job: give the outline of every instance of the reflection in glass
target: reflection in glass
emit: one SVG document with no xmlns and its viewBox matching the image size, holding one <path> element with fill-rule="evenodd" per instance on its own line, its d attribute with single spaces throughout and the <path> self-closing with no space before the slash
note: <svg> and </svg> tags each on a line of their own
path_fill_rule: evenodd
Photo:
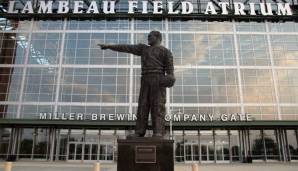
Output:
<svg viewBox="0 0 298 171">
<path fill-rule="evenodd" d="M 11 128 L 0 128 L 0 160 L 5 160 L 9 151 L 9 146 L 11 134 L 12 131 Z"/>
<path fill-rule="evenodd" d="M 75 152 L 76 148 L 76 144 L 70 143 L 68 149 L 69 147 L 68 156 L 68 160 L 75 160 L 75 156 L 76 156 Z"/>
<path fill-rule="evenodd" d="M 85 137 L 85 142 L 92 143 L 90 142 L 94 143 L 97 143 L 99 140 L 99 131 L 97 130 L 88 130 L 90 129 L 86 130 Z"/>
<path fill-rule="evenodd" d="M 67 129 L 61 129 L 59 132 L 57 144 L 58 156 L 58 160 L 66 160 L 67 153 L 68 139 L 69 130 Z M 71 153 L 73 149 L 74 148 L 70 148 L 69 151 Z"/>
<path fill-rule="evenodd" d="M 28 31 L 30 28 L 31 21 L 27 19 L 23 19 L 13 18 L 14 19 L 1 18 L 0 23 L 0 30 L 7 31 L 11 31 L 15 30 L 22 31 Z"/>
<path fill-rule="evenodd" d="M 50 112 L 54 110 L 54 106 L 40 105 L 22 105 L 21 108 L 21 113 L 20 111 L 21 115 L 20 118 L 35 119 L 39 119 L 40 117 L 40 113 L 45 113 L 46 111 L 46 113 Z"/>
<path fill-rule="evenodd" d="M 266 66 L 271 65 L 270 61 L 269 56 L 267 41 L 266 36 L 262 35 L 238 35 L 239 50 L 240 60 L 240 64 L 242 65 L 257 66 L 261 66 L 265 65 Z"/>
<path fill-rule="evenodd" d="M 235 23 L 236 25 L 236 30 L 240 32 L 265 32 L 266 30 L 266 26 L 264 22 L 247 21 L 240 21 Z"/>
<path fill-rule="evenodd" d="M 179 134 L 176 130 L 174 133 L 175 137 L 174 136 L 175 140 L 175 161 L 178 162 L 184 162 L 185 160 L 184 147 L 184 143 L 183 132 L 181 131 L 179 131 Z"/>
<path fill-rule="evenodd" d="M 280 160 L 279 147 L 278 147 L 276 131 L 274 130 L 264 130 L 263 132 L 265 145 L 266 151 L 266 160 Z"/>
<path fill-rule="evenodd" d="M 90 153 L 91 149 L 91 144 L 84 144 L 84 156 L 83 160 L 90 160 L 90 159 L 91 155 L 90 157 L 91 151 Z"/>
<path fill-rule="evenodd" d="M 281 103 L 298 103 L 298 79 L 297 74 L 298 76 L 298 70 L 296 69 L 284 69 L 280 70 L 277 70 L 277 78 L 278 84 L 279 98 Z M 290 114 L 295 114 L 293 113 L 287 113 Z M 294 107 L 293 109 L 295 110 Z"/>
<path fill-rule="evenodd" d="M 60 49 L 61 39 L 62 35 L 57 33 L 33 33 L 31 39 L 30 49 L 29 54 L 29 59 L 28 63 L 31 64 L 48 65 L 53 64 L 57 64 L 59 63 L 60 53 L 59 55 Z"/>
<path fill-rule="evenodd" d="M 67 22 L 67 30 L 128 30 L 130 27 L 130 23 L 129 25 L 128 19 L 114 19 L 110 20 L 107 18 L 100 20 L 96 18 L 91 20 L 73 19 L 69 19 Z"/>
<path fill-rule="evenodd" d="M 135 30 L 157 30 L 161 31 L 165 29 L 165 25 L 164 20 L 160 21 L 162 20 L 156 20 L 150 19 L 152 20 L 135 20 L 134 24 Z"/>
<path fill-rule="evenodd" d="M 34 19 L 33 30 L 59 30 L 63 29 L 63 19 L 52 20 L 50 19 L 43 20 L 41 19 L 36 19 L 35 21 Z"/>
<path fill-rule="evenodd" d="M 69 141 L 74 142 L 83 142 L 84 140 L 84 131 L 81 129 L 72 129 L 70 133 Z"/>
<path fill-rule="evenodd" d="M 230 159 L 229 142 L 228 136 L 228 132 L 225 130 L 216 130 L 215 133 L 215 142 L 216 160 L 218 162 L 225 161 L 229 161 Z"/>
<path fill-rule="evenodd" d="M 185 161 L 191 161 L 191 162 L 195 161 L 199 161 L 200 157 L 199 150 L 198 131 L 194 130 L 195 131 L 192 131 L 188 130 L 190 131 L 185 131 L 185 137 L 184 135 L 185 143 Z"/>
<path fill-rule="evenodd" d="M 105 144 L 101 143 L 100 146 L 99 160 L 107 160 L 105 161 L 113 160 L 113 145 L 111 144 Z"/>
<path fill-rule="evenodd" d="M 24 64 L 25 55 L 26 51 L 26 48 L 28 48 L 28 35 L 23 33 L 0 33 L 0 57 L 1 55 L 0 61 L 0 65 L 3 64 Z"/>
<path fill-rule="evenodd" d="M 298 40 L 298 36 L 296 35 L 273 35 L 269 38 L 271 38 L 273 61 L 274 59 L 274 64 L 278 66 L 298 66 L 298 43 L 297 45 Z"/>
<path fill-rule="evenodd" d="M 223 21 L 203 21 L 195 19 L 191 19 L 183 20 L 173 18 L 169 20 L 169 30 L 174 31 L 203 31 L 224 32 L 232 32 L 233 30 L 233 26 L 231 22 Z M 194 5 L 195 4 L 199 1 L 195 0 L 192 0 Z"/>
<path fill-rule="evenodd" d="M 244 109 L 245 109 L 245 113 L 247 113 L 251 115 L 253 119 L 258 120 L 278 120 L 278 115 L 276 106 L 245 106 Z"/>
<path fill-rule="evenodd" d="M 231 155 L 232 161 L 240 161 L 240 147 L 239 136 L 239 132 L 235 130 L 231 130 L 230 133 L 230 141 Z"/>
<path fill-rule="evenodd" d="M 56 89 L 57 69 L 55 68 L 28 68 L 24 87 L 24 101 L 28 101 L 47 102 L 53 102 L 55 98 Z"/>
<path fill-rule="evenodd" d="M 98 152 L 98 144 L 91 144 L 92 149 L 91 152 L 91 160 L 97 160 Z"/>
<path fill-rule="evenodd" d="M 33 142 L 35 131 L 33 128 L 23 128 L 22 130 L 21 141 L 19 142 L 20 144 L 19 150 L 18 154 L 19 154 L 18 156 L 20 159 L 25 158 L 29 159 L 32 158 L 32 154 Z"/>
<path fill-rule="evenodd" d="M 109 50 L 102 50 L 96 45 L 100 43 L 103 44 L 130 44 L 130 39 L 129 34 L 125 33 L 67 33 L 65 38 L 64 53 L 64 58 L 63 63 L 68 64 L 88 64 L 92 65 L 99 64 L 113 65 L 120 64 L 124 65 L 125 64 L 129 64 L 129 54 L 117 52 Z"/>
<path fill-rule="evenodd" d="M 214 146 L 213 131 L 209 131 L 210 130 L 206 131 L 200 131 L 200 135 L 201 155 L 201 161 L 204 162 L 213 162 L 215 159 L 214 152 Z"/>
<path fill-rule="evenodd" d="M 18 108 L 17 110 L 18 106 L 16 105 L 0 105 L 0 119 L 10 119 L 17 118 L 17 112 Z"/>
<path fill-rule="evenodd" d="M 63 69 L 60 92 L 60 101 L 67 102 L 104 102 L 123 103 L 128 102 L 129 96 L 128 97 L 129 79 L 129 69 L 115 68 L 67 68 Z"/>
<path fill-rule="evenodd" d="M 244 100 L 245 103 L 272 103 L 276 102 L 275 96 L 274 89 L 272 74 L 271 70 L 259 69 L 241 69 L 242 79 L 243 90 Z"/>
<path fill-rule="evenodd" d="M 298 107 L 296 106 L 281 106 L 281 114 L 282 114 L 281 116 L 283 120 L 298 120 Z"/>
<path fill-rule="evenodd" d="M 82 148 L 83 144 L 76 144 L 75 151 L 76 149 L 75 158 L 74 160 L 82 160 Z"/>
<path fill-rule="evenodd" d="M 290 160 L 298 160 L 298 141 L 297 130 L 288 130 L 286 131 L 287 137 L 286 136 L 287 140 L 287 148 L 290 158 Z"/>
<path fill-rule="evenodd" d="M 221 65 L 219 66 L 235 65 L 236 63 L 234 52 L 233 35 L 212 35 L 192 34 L 188 34 L 169 34 L 169 47 L 173 54 L 174 60 L 174 65 Z"/>
<path fill-rule="evenodd" d="M 294 21 L 287 21 L 283 22 L 269 22 L 269 27 L 268 27 L 271 32 L 298 32 L 298 23 Z"/>
<path fill-rule="evenodd" d="M 0 67 L 0 79 L 1 77 L 0 86 L 0 101 L 18 101 L 19 99 L 20 93 L 21 83 L 23 72 L 23 68 L 15 67 L 16 68 L 4 67 Z"/>
<path fill-rule="evenodd" d="M 250 142 L 252 158 L 254 160 L 265 160 L 265 156 L 264 141 L 262 135 L 261 130 L 251 130 L 249 131 L 250 137 Z"/>
<path fill-rule="evenodd" d="M 175 86 L 169 90 L 171 90 L 171 98 L 173 103 L 236 103 L 239 101 L 239 97 L 237 81 L 237 77 L 236 70 L 232 69 L 176 69 L 175 75 L 176 79 Z"/>
<path fill-rule="evenodd" d="M 35 135 L 34 150 L 34 159 L 48 159 L 49 152 L 50 148 L 49 135 L 49 129 L 47 129 L 39 128 L 35 130 Z"/>
</svg>

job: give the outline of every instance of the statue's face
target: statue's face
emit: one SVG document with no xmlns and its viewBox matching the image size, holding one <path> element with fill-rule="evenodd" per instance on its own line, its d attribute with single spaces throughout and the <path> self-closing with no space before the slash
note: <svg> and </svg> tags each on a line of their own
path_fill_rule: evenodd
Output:
<svg viewBox="0 0 298 171">
<path fill-rule="evenodd" d="M 155 33 L 150 33 L 148 36 L 148 44 L 152 46 L 153 45 L 161 44 L 160 43 L 160 39 L 158 38 L 159 37 L 154 34 Z"/>
</svg>

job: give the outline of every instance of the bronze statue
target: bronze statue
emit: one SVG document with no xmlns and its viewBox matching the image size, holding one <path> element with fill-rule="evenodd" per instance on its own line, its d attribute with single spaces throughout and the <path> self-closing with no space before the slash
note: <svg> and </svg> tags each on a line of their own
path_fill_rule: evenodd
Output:
<svg viewBox="0 0 298 171">
<path fill-rule="evenodd" d="M 166 101 L 166 87 L 172 87 L 175 82 L 173 61 L 173 57 L 171 51 L 161 45 L 162 37 L 161 33 L 158 31 L 151 31 L 148 37 L 148 45 L 142 44 L 130 45 L 118 44 L 120 45 L 115 45 L 97 44 L 103 49 L 110 49 L 115 51 L 122 52 L 131 53 L 138 56 L 141 56 L 141 85 L 138 102 L 137 117 L 135 132 L 136 133 L 128 137 L 144 137 L 148 123 L 149 112 L 151 113 L 153 132 L 153 137 L 163 137 L 165 130 L 165 122 L 164 118 L 166 113 L 165 105 Z"/>
</svg>

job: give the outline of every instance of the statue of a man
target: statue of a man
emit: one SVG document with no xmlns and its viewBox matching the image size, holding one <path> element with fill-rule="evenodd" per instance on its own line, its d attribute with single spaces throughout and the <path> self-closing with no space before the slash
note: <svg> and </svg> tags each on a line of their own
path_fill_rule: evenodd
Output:
<svg viewBox="0 0 298 171">
<path fill-rule="evenodd" d="M 161 45 L 162 37 L 161 33 L 158 31 L 151 31 L 148 37 L 148 45 L 144 44 L 128 45 L 121 44 L 115 45 L 97 44 L 103 49 L 110 49 L 115 51 L 122 52 L 131 53 L 138 56 L 141 56 L 141 85 L 138 102 L 137 117 L 135 132 L 136 133 L 128 137 L 142 137 L 145 135 L 148 122 L 149 111 L 151 113 L 153 133 L 153 137 L 163 137 L 165 130 L 165 122 L 164 118 L 166 113 L 165 102 L 166 104 L 166 87 L 172 87 L 175 82 L 173 61 L 173 57 L 171 51 Z"/>
</svg>

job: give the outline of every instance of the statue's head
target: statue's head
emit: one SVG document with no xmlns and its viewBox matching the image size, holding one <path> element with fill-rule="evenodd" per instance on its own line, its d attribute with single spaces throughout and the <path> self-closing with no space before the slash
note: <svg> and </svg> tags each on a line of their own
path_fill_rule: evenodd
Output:
<svg viewBox="0 0 298 171">
<path fill-rule="evenodd" d="M 155 45 L 159 45 L 161 43 L 162 39 L 162 34 L 158 31 L 151 31 L 148 36 L 148 44 L 152 46 Z"/>
</svg>

